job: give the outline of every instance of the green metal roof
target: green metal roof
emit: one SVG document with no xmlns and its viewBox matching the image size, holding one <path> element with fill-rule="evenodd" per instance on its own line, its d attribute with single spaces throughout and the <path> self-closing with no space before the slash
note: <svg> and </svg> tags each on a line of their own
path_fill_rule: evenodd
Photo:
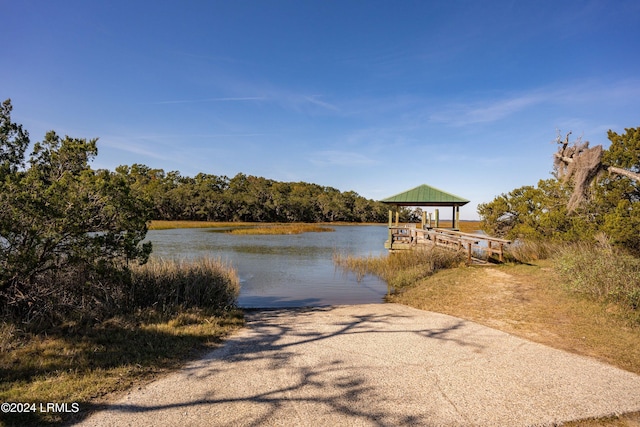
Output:
<svg viewBox="0 0 640 427">
<path fill-rule="evenodd" d="M 425 184 L 384 199 L 380 201 L 389 204 L 393 204 L 401 206 L 461 206 L 466 204 L 470 201 L 460 197 Z"/>
</svg>

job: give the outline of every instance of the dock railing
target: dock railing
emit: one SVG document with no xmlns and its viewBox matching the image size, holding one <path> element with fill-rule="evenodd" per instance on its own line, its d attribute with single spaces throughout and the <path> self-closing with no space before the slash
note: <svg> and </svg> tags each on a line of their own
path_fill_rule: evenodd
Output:
<svg viewBox="0 0 640 427">
<path fill-rule="evenodd" d="M 511 241 L 479 234 L 465 233 L 453 230 L 440 228 L 432 228 L 424 229 L 408 226 L 393 226 L 389 228 L 389 239 L 384 246 L 391 250 L 396 250 L 411 249 L 419 245 L 434 245 L 447 248 L 453 250 L 466 251 L 468 262 L 475 260 L 474 253 L 481 252 L 489 256 L 496 255 L 500 262 L 504 262 L 504 248 L 511 243 Z"/>
</svg>

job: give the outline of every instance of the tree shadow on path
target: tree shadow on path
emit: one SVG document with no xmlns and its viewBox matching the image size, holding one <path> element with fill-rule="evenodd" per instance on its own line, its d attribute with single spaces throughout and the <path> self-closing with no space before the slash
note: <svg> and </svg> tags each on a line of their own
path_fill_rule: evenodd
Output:
<svg viewBox="0 0 640 427">
<path fill-rule="evenodd" d="M 143 422 L 162 424 L 170 412 L 178 410 L 183 414 L 198 414 L 196 419 L 181 420 L 193 425 L 199 421 L 204 425 L 244 425 L 249 426 L 289 422 L 294 425 L 304 424 L 316 418 L 330 424 L 332 419 L 370 425 L 424 425 L 429 421 L 420 414 L 408 414 L 396 405 L 378 403 L 386 398 L 368 376 L 385 369 L 370 362 L 375 352 L 370 347 L 354 362 L 353 357 L 346 360 L 340 349 L 346 341 L 365 340 L 352 349 L 341 349 L 354 353 L 369 345 L 367 339 L 372 338 L 384 344 L 394 334 L 410 334 L 424 339 L 466 347 L 471 346 L 477 352 L 482 351 L 482 346 L 473 340 L 461 338 L 458 332 L 465 324 L 463 320 L 451 318 L 444 326 L 428 329 L 413 325 L 411 316 L 399 314 L 380 314 L 370 313 L 333 316 L 337 307 L 253 310 L 246 311 L 247 327 L 242 333 L 230 338 L 223 347 L 208 354 L 202 360 L 192 363 L 171 378 L 170 390 L 164 393 L 173 394 L 174 399 L 131 400 L 131 403 L 122 403 L 87 406 L 89 411 L 106 410 L 115 417 L 124 414 L 144 414 Z M 398 404 L 403 404 L 399 396 Z"/>
</svg>

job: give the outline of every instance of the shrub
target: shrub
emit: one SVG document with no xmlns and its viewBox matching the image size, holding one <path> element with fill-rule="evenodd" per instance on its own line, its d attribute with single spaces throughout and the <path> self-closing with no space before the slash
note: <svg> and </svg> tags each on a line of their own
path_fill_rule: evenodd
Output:
<svg viewBox="0 0 640 427">
<path fill-rule="evenodd" d="M 618 248 L 611 246 L 606 239 L 600 238 L 600 242 L 594 245 L 584 244 L 576 244 L 566 248 L 555 259 L 555 267 L 566 281 L 566 285 L 570 290 L 601 301 L 617 303 L 630 310 L 640 310 L 640 259 Z"/>
</svg>

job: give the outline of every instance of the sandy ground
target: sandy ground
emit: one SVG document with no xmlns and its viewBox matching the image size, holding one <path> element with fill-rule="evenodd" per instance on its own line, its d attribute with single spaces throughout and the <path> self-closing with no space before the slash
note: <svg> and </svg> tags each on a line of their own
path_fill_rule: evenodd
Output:
<svg viewBox="0 0 640 427">
<path fill-rule="evenodd" d="M 640 376 L 613 367 L 591 359 L 560 351 L 458 318 L 419 310 L 396 304 L 372 304 L 323 308 L 248 312 L 246 327 L 228 339 L 225 345 L 179 371 L 139 389 L 131 391 L 119 401 L 106 406 L 81 424 L 89 426 L 309 426 L 388 426 L 409 425 L 432 426 L 511 426 L 552 425 L 571 420 L 640 411 Z"/>
</svg>

